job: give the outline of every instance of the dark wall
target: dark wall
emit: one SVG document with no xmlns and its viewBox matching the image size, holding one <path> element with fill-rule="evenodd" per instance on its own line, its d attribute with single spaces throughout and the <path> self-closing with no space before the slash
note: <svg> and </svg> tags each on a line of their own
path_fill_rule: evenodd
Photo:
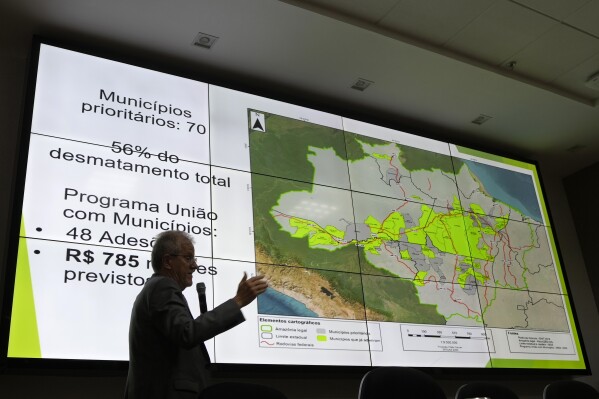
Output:
<svg viewBox="0 0 599 399">
<path fill-rule="evenodd" d="M 19 124 L 21 113 L 25 78 L 26 60 L 15 56 L 3 55 L 0 51 L 0 287 L 4 286 L 8 232 L 11 214 L 10 210 L 12 202 L 13 185 L 15 178 L 17 146 Z M 2 304 L 3 292 L 0 290 L 0 307 Z"/>
<path fill-rule="evenodd" d="M 590 283 L 594 296 L 595 305 L 599 308 L 599 260 L 597 253 L 599 242 L 599 213 L 596 208 L 599 194 L 599 162 L 592 165 L 569 176 L 564 179 L 564 184 L 578 239 L 581 249 Z"/>
</svg>

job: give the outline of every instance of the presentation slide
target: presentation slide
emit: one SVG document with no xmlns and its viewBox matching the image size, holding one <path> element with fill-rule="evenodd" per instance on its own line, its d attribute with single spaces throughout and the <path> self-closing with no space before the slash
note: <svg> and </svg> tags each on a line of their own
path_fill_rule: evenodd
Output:
<svg viewBox="0 0 599 399">
<path fill-rule="evenodd" d="M 41 43 L 37 69 L 18 246 L 8 344 L 8 358 L 128 361 L 128 323 L 134 298 L 151 275 L 150 255 L 156 234 L 173 228 L 193 235 L 198 267 L 193 283 L 205 283 L 209 309 L 233 297 L 244 273 L 266 275 L 270 288 L 243 310 L 246 322 L 206 343 L 213 363 L 287 365 L 456 367 L 462 368 L 587 369 L 558 253 L 535 165 L 287 103 Z M 193 314 L 200 315 L 197 293 L 193 286 L 184 291 Z"/>
</svg>

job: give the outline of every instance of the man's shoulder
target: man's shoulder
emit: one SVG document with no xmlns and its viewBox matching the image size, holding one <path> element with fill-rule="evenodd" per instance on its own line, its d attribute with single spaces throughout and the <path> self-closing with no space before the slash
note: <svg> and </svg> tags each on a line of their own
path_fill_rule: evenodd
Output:
<svg viewBox="0 0 599 399">
<path fill-rule="evenodd" d="M 164 289 L 171 289 L 180 290 L 176 282 L 172 278 L 165 276 L 157 274 L 153 274 L 146 282 L 143 288 L 147 290 Z"/>
<path fill-rule="evenodd" d="M 183 296 L 180 288 L 173 279 L 165 276 L 154 274 L 146 282 L 144 286 L 138 295 L 136 302 L 152 308 L 157 306 L 161 306 L 166 303 L 170 303 L 175 298 L 182 298 Z"/>
</svg>

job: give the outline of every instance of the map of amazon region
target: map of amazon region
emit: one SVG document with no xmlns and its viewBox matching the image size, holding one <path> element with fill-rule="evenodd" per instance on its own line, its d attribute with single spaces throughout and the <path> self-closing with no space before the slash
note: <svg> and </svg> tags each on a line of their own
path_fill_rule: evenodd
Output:
<svg viewBox="0 0 599 399">
<path fill-rule="evenodd" d="M 407 145 L 373 138 L 358 132 L 349 132 L 257 110 L 248 110 L 255 249 L 258 271 L 268 276 L 271 294 L 258 298 L 258 313 L 354 320 L 524 329 L 569 332 L 569 325 L 548 228 L 543 222 L 535 183 L 530 175 Z"/>
</svg>

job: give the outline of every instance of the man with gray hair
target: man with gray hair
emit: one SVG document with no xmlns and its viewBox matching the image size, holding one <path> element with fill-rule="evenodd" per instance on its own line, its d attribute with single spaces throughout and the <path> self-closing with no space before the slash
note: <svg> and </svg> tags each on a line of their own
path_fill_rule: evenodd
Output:
<svg viewBox="0 0 599 399">
<path fill-rule="evenodd" d="M 125 398 L 136 399 L 197 398 L 199 393 L 207 384 L 206 366 L 211 362 L 203 342 L 245 321 L 241 308 L 251 303 L 256 297 L 264 292 L 268 286 L 263 275 L 247 278 L 246 272 L 238 285 L 236 296 L 196 318 L 193 317 L 182 291 L 193 284 L 193 274 L 197 267 L 192 237 L 184 232 L 171 230 L 160 233 L 154 243 L 151 260 L 154 273 L 146 283 L 134 302 L 131 316 L 129 334 L 129 366 Z"/>
</svg>

